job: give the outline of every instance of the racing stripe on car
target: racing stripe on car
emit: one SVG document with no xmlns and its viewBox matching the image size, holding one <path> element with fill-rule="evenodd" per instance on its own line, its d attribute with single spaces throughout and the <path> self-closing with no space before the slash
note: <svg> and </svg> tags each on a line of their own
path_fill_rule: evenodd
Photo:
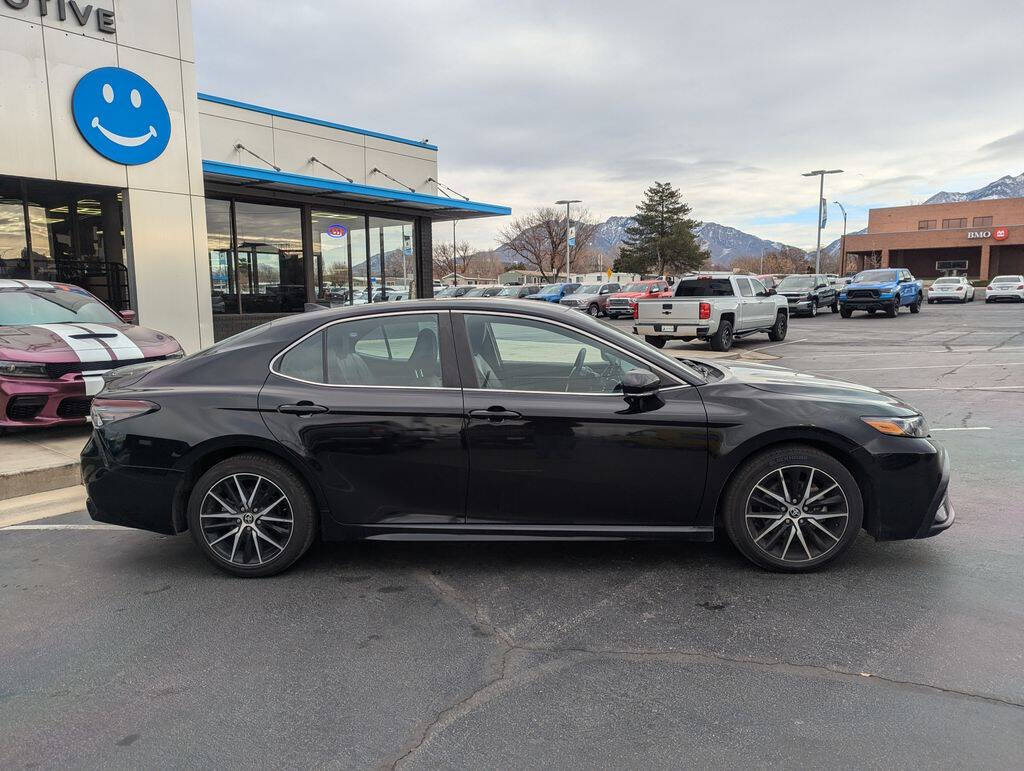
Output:
<svg viewBox="0 0 1024 771">
<path fill-rule="evenodd" d="M 93 334 L 105 334 L 105 339 L 98 341 L 110 347 L 112 353 L 112 358 L 120 360 L 134 360 L 146 358 L 144 352 L 128 337 L 114 327 L 91 323 L 78 323 L 74 326 L 80 327 Z"/>
<path fill-rule="evenodd" d="M 99 393 L 103 388 L 105 384 L 105 378 L 100 374 L 83 374 L 83 378 L 86 396 L 93 396 Z"/>
<path fill-rule="evenodd" d="M 58 336 L 76 355 L 81 362 L 110 362 L 115 358 L 109 347 L 102 345 L 95 339 L 76 339 L 74 335 L 82 335 L 81 330 L 74 325 L 64 324 L 39 324 L 39 328 L 45 329 Z"/>
</svg>

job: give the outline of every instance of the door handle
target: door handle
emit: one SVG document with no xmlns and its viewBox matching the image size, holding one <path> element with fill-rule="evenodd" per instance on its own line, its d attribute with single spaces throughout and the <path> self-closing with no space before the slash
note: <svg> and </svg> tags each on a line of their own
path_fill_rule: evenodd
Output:
<svg viewBox="0 0 1024 771">
<path fill-rule="evenodd" d="M 328 412 L 329 408 L 325 406 L 314 404 L 311 402 L 303 401 L 296 404 L 285 404 L 281 405 L 276 409 L 279 413 L 303 416 L 307 416 L 313 414 L 320 414 Z"/>
<path fill-rule="evenodd" d="M 516 419 L 522 417 L 520 413 L 514 411 L 506 410 L 500 407 L 493 407 L 486 409 L 482 409 L 472 410 L 468 413 L 470 418 L 479 419 L 490 420 L 494 422 L 499 422 L 506 419 Z"/>
</svg>

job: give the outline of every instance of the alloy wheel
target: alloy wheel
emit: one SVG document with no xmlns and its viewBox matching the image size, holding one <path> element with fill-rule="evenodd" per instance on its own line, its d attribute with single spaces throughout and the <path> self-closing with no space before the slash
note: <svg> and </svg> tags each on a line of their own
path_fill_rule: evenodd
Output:
<svg viewBox="0 0 1024 771">
<path fill-rule="evenodd" d="M 778 467 L 761 478 L 753 487 L 747 498 L 745 512 L 747 531 L 754 545 L 768 557 L 787 563 L 801 563 L 816 560 L 833 550 L 842 540 L 849 524 L 849 503 L 841 486 L 832 476 L 818 468 L 803 465 Z"/>
<path fill-rule="evenodd" d="M 202 502 L 199 514 L 203 535 L 208 546 L 219 558 L 231 564 L 245 566 L 260 566 L 276 558 L 286 549 L 294 527 L 292 507 L 287 497 L 278 485 L 262 475 L 249 473 L 237 473 L 223 478 L 211 485 Z"/>
</svg>

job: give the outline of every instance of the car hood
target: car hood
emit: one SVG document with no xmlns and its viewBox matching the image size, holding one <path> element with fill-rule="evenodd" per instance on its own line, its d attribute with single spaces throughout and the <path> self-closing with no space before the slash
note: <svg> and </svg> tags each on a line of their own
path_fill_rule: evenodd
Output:
<svg viewBox="0 0 1024 771">
<path fill-rule="evenodd" d="M 851 283 L 842 288 L 846 290 L 857 289 L 866 289 L 889 290 L 895 289 L 898 285 L 896 282 L 887 282 L 881 283 L 874 282 L 870 283 Z"/>
<path fill-rule="evenodd" d="M 724 370 L 728 378 L 766 392 L 840 402 L 846 404 L 857 402 L 876 406 L 885 405 L 896 409 L 897 414 L 916 415 L 916 411 L 892 395 L 872 387 L 770 365 L 741 362 L 715 362 L 708 362 L 711 366 Z"/>
<path fill-rule="evenodd" d="M 126 324 L 74 323 L 58 323 L 42 325 L 16 325 L 0 326 L 0 359 L 47 363 L 88 361 L 103 362 L 134 360 L 164 356 L 182 350 L 173 337 L 149 328 Z"/>
<path fill-rule="evenodd" d="M 609 298 L 635 298 L 642 297 L 647 295 L 647 293 L 635 292 L 617 292 L 609 295 Z"/>
</svg>

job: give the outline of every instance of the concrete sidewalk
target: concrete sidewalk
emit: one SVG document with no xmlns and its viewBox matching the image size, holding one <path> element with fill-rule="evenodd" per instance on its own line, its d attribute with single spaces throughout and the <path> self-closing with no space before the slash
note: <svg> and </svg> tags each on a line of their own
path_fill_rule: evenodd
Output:
<svg viewBox="0 0 1024 771">
<path fill-rule="evenodd" d="M 91 426 L 86 424 L 81 426 L 47 429 L 17 431 L 0 436 L 0 500 L 4 500 L 80 485 L 79 456 L 91 432 Z"/>
</svg>

